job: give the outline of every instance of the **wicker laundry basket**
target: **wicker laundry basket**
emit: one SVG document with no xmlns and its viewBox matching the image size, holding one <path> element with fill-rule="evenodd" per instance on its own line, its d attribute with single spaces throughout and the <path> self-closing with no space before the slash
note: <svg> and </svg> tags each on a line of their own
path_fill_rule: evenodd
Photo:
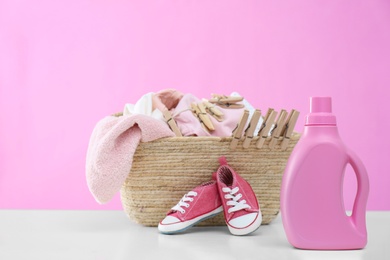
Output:
<svg viewBox="0 0 390 260">
<path fill-rule="evenodd" d="M 280 189 L 283 172 L 289 156 L 300 137 L 299 133 L 293 133 L 286 150 L 282 150 L 280 146 L 281 138 L 273 149 L 269 149 L 270 136 L 261 149 L 256 149 L 256 137 L 247 148 L 243 148 L 241 141 L 234 151 L 229 148 L 232 137 L 221 138 L 217 137 L 177 137 L 165 138 L 139 145 L 135 153 L 131 171 L 121 189 L 121 199 L 124 210 L 130 219 L 146 226 L 157 226 L 160 220 L 164 218 L 167 212 L 188 192 L 203 182 L 210 180 L 213 172 L 219 167 L 219 157 L 224 155 L 232 168 L 250 183 L 258 199 L 263 217 L 262 224 L 268 224 L 275 218 L 279 211 L 280 203 Z M 225 225 L 223 213 L 204 221 L 198 225 Z"/>
</svg>

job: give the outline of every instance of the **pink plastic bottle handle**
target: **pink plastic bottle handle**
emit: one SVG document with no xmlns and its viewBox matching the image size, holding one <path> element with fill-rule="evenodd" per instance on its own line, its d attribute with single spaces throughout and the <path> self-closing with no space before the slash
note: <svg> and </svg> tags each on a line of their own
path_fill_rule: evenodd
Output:
<svg viewBox="0 0 390 260">
<path fill-rule="evenodd" d="M 367 202 L 369 191 L 369 182 L 368 175 L 366 169 L 361 160 L 357 157 L 353 151 L 348 150 L 347 155 L 348 153 L 349 162 L 353 169 L 356 175 L 357 181 L 357 192 L 355 200 L 351 217 L 357 229 L 360 233 L 364 234 L 366 233 L 365 222 L 366 224 L 365 213 L 366 210 L 365 206 Z"/>
</svg>

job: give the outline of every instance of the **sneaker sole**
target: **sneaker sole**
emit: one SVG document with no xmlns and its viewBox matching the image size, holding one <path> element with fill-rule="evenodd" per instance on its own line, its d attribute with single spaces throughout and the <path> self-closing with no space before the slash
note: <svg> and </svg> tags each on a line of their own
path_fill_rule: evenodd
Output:
<svg viewBox="0 0 390 260">
<path fill-rule="evenodd" d="M 239 236 L 247 235 L 256 231 L 261 225 L 262 221 L 262 216 L 260 212 L 257 217 L 254 222 L 253 222 L 248 226 L 244 228 L 235 228 L 226 223 L 229 229 L 230 233 L 234 235 Z"/>
<path fill-rule="evenodd" d="M 203 221 L 207 219 L 211 218 L 217 215 L 221 212 L 223 211 L 223 207 L 221 205 L 220 207 L 212 211 L 202 215 L 190 220 L 184 222 L 174 223 L 176 224 L 162 225 L 161 222 L 158 226 L 158 230 L 163 234 L 168 234 L 168 235 L 182 232 Z"/>
</svg>

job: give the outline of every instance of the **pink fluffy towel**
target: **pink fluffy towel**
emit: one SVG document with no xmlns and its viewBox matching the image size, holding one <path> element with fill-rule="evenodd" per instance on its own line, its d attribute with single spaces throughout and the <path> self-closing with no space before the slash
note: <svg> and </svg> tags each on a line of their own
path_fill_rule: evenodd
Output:
<svg viewBox="0 0 390 260">
<path fill-rule="evenodd" d="M 174 134 L 164 122 L 155 119 L 141 114 L 122 116 L 119 117 L 109 116 L 104 118 L 98 122 L 93 131 L 90 139 L 86 159 L 86 176 L 89 189 L 96 201 L 102 204 L 110 201 L 121 188 L 132 167 L 133 156 L 139 143 L 152 141 L 161 138 L 174 136 Z"/>
</svg>

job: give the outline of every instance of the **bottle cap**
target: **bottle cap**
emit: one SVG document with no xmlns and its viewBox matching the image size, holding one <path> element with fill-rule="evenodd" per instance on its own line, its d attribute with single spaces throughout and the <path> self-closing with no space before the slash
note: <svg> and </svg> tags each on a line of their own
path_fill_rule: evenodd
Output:
<svg viewBox="0 0 390 260">
<path fill-rule="evenodd" d="M 310 112 L 306 117 L 306 125 L 336 125 L 336 118 L 332 112 L 332 101 L 331 97 L 311 97 L 310 100 Z"/>
<path fill-rule="evenodd" d="M 332 113 L 332 102 L 331 97 L 311 97 L 310 102 L 310 112 L 313 113 L 322 113 L 320 112 L 327 113 Z"/>
</svg>

